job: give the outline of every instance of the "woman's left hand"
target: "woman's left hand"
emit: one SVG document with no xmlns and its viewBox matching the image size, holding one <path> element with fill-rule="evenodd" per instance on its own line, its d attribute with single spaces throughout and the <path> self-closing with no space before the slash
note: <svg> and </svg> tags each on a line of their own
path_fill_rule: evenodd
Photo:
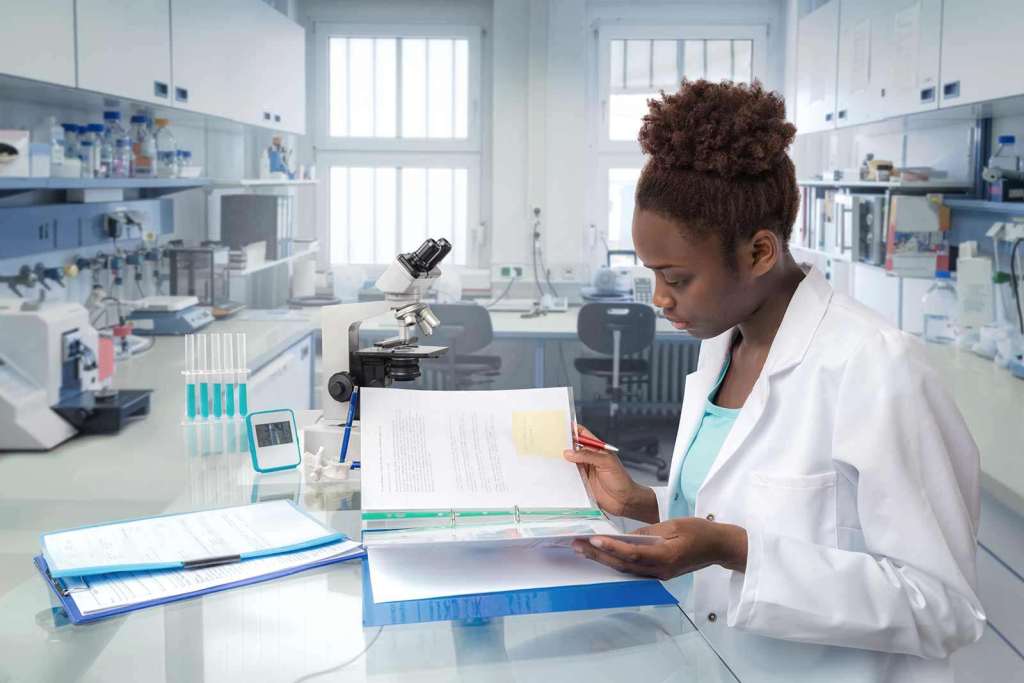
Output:
<svg viewBox="0 0 1024 683">
<path fill-rule="evenodd" d="M 661 536 L 664 542 L 647 545 L 636 544 L 601 536 L 572 542 L 576 552 L 596 561 L 623 572 L 665 580 L 715 564 L 737 571 L 745 571 L 747 554 L 747 533 L 742 527 L 714 522 L 701 518 L 688 517 L 671 520 L 642 528 L 630 533 Z"/>
</svg>

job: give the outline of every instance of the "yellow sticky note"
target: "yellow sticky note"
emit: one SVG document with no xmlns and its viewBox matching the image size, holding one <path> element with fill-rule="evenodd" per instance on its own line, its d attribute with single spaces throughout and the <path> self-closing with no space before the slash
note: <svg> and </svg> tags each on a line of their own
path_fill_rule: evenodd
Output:
<svg viewBox="0 0 1024 683">
<path fill-rule="evenodd" d="M 568 447 L 568 438 L 569 432 L 568 417 L 564 411 L 554 410 L 543 411 L 512 411 L 512 433 L 518 457 L 531 456 L 561 458 L 563 450 Z"/>
</svg>

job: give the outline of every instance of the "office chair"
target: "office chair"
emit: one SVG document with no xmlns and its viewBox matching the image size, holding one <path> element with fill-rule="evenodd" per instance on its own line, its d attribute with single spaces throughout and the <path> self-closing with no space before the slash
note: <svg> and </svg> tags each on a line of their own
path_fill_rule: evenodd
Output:
<svg viewBox="0 0 1024 683">
<path fill-rule="evenodd" d="M 448 352 L 433 364 L 445 375 L 446 384 L 453 389 L 461 389 L 492 384 L 500 373 L 501 363 L 500 356 L 475 353 L 491 343 L 494 336 L 490 313 L 482 306 L 472 303 L 457 303 L 453 304 L 432 304 L 431 308 L 441 321 L 441 325 L 425 343 L 449 347 Z"/>
<path fill-rule="evenodd" d="M 604 379 L 606 383 L 605 393 L 608 403 L 608 420 L 606 440 L 620 448 L 619 458 L 624 462 L 654 468 L 660 481 L 668 479 L 668 465 L 658 454 L 658 438 L 650 435 L 630 436 L 623 432 L 619 418 L 620 404 L 629 393 L 628 389 L 650 382 L 650 362 L 641 358 L 624 358 L 624 356 L 641 352 L 653 344 L 655 329 L 655 313 L 649 305 L 635 303 L 588 303 L 580 309 L 577 323 L 579 340 L 593 352 L 612 356 L 608 358 L 580 357 L 575 359 L 574 366 L 580 374 Z"/>
</svg>

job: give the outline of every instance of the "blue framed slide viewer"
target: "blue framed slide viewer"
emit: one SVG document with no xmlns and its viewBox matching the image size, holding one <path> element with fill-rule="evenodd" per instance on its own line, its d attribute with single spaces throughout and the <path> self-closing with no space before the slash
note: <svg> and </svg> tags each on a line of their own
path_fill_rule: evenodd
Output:
<svg viewBox="0 0 1024 683">
<path fill-rule="evenodd" d="M 260 473 L 274 472 L 297 468 L 301 462 L 301 451 L 298 441 L 298 432 L 295 421 L 294 412 L 290 409 L 275 409 L 250 413 L 246 417 L 249 449 L 253 468 Z"/>
</svg>

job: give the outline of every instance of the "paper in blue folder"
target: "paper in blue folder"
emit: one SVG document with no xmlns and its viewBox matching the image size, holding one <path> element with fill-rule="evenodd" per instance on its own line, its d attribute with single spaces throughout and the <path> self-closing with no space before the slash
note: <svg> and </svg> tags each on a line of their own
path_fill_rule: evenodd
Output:
<svg viewBox="0 0 1024 683">
<path fill-rule="evenodd" d="M 43 556 L 34 557 L 34 563 L 59 601 L 70 621 L 75 624 L 86 623 L 140 609 L 279 578 L 326 565 L 365 557 L 365 552 L 358 544 L 346 539 L 334 543 L 292 553 L 275 555 L 203 569 L 175 569 L 139 571 L 61 579 L 53 577 Z"/>
<path fill-rule="evenodd" d="M 657 580 L 639 580 L 586 585 L 554 587 L 381 603 L 374 602 L 368 562 L 363 562 L 363 626 L 379 626 L 439 621 L 458 621 L 540 613 L 676 604 L 676 600 Z"/>
<path fill-rule="evenodd" d="M 181 568 L 194 568 L 270 556 L 313 548 L 343 540 L 342 535 L 309 515 L 288 499 L 268 502 L 130 520 L 48 533 L 41 537 L 42 554 L 54 578 L 77 577 L 124 572 Z"/>
</svg>

